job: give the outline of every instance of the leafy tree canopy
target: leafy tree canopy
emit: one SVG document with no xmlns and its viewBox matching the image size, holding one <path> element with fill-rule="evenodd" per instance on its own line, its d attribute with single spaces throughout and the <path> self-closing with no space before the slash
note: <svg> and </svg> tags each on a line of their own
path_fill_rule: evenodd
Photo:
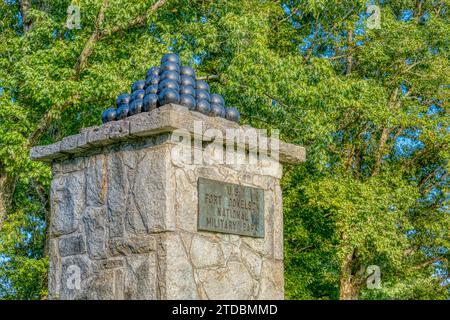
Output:
<svg viewBox="0 0 450 320">
<path fill-rule="evenodd" d="M 450 78 L 449 47 L 449 0 L 398 0 L 373 2 L 340 0 L 272 1 L 259 0 L 233 1 L 160 0 L 156 1 L 102 0 L 45 0 L 27 1 L 5 0 L 0 3 L 0 232 L 0 298 L 38 299 L 46 296 L 46 229 L 49 211 L 48 192 L 51 175 L 49 166 L 28 160 L 30 146 L 54 142 L 87 126 L 99 124 L 101 111 L 112 104 L 119 93 L 128 91 L 132 81 L 143 77 L 147 68 L 157 64 L 162 54 L 171 51 L 178 53 L 183 63 L 191 65 L 212 84 L 212 89 L 224 95 L 226 102 L 241 109 L 243 122 L 258 127 L 280 129 L 281 139 L 307 147 L 307 163 L 295 166 L 285 166 L 283 181 L 284 196 L 286 297 L 294 299 L 448 299 L 449 215 L 449 122 L 448 111 Z M 381 289 L 366 289 L 366 268 L 370 265 L 380 266 L 382 280 Z M 71 3 L 80 7 L 81 29 L 67 29 L 67 9 Z M 369 28 L 368 20 L 378 13 L 366 13 L 369 3 L 379 7 L 380 27 Z"/>
</svg>

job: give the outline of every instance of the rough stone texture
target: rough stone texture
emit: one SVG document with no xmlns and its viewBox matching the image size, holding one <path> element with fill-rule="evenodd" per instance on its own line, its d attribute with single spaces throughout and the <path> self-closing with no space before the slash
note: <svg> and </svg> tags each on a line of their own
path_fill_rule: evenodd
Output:
<svg viewBox="0 0 450 320">
<path fill-rule="evenodd" d="M 51 206 L 52 210 L 51 227 L 51 233 L 54 235 L 60 235 L 72 233 L 78 229 L 79 220 L 84 209 L 85 205 L 85 176 L 83 171 L 76 171 L 75 172 L 54 177 L 51 187 Z"/>
<path fill-rule="evenodd" d="M 236 136 L 238 143 L 243 149 L 251 149 L 253 145 L 246 142 L 245 137 L 251 135 L 253 128 L 246 126 L 240 126 L 235 123 L 219 117 L 209 117 L 197 112 L 190 111 L 185 107 L 173 104 L 169 104 L 151 111 L 138 114 L 122 120 L 107 123 L 101 126 L 86 128 L 82 129 L 80 134 L 67 137 L 61 141 L 50 145 L 33 147 L 30 151 L 30 158 L 34 160 L 49 161 L 60 158 L 64 158 L 73 154 L 79 154 L 94 147 L 100 147 L 114 144 L 118 141 L 124 141 L 139 137 L 146 137 L 165 132 L 171 132 L 177 129 L 183 129 L 192 134 L 195 134 L 195 121 L 201 121 L 204 135 L 202 139 L 209 141 L 211 137 L 222 136 L 225 140 L 227 129 L 236 129 L 240 132 Z M 279 148 L 279 161 L 287 163 L 298 163 L 304 161 L 306 156 L 304 147 L 286 143 L 277 139 L 261 137 L 260 147 L 269 152 L 274 148 Z"/>
<path fill-rule="evenodd" d="M 275 158 L 259 158 L 246 147 L 239 149 L 236 157 L 248 156 L 248 161 L 238 164 L 225 164 L 222 160 L 232 153 L 222 144 L 204 142 L 229 128 L 249 129 L 223 119 L 207 117 L 178 106 L 169 105 L 151 112 L 137 115 L 101 126 L 83 129 L 79 135 L 71 136 L 54 145 L 33 148 L 31 158 L 52 162 L 51 208 L 49 254 L 49 298 L 54 299 L 283 299 L 283 226 L 281 190 L 279 182 L 283 168 Z M 200 177 L 264 189 L 264 238 L 198 231 L 198 197 L 197 182 Z M 183 128 L 189 133 L 195 131 L 192 120 L 203 120 L 203 127 L 210 132 L 203 140 L 179 139 L 170 134 L 171 130 Z M 287 153 L 282 158 L 291 157 L 291 162 L 297 162 L 304 158 L 304 148 L 281 143 Z M 181 159 L 195 159 L 198 151 L 202 151 L 200 162 L 185 162 Z"/>
<path fill-rule="evenodd" d="M 86 251 L 84 240 L 82 235 L 78 235 L 74 236 L 70 236 L 62 238 L 59 241 L 59 252 L 60 256 L 64 257 L 74 255 L 82 254 Z"/>
<path fill-rule="evenodd" d="M 87 208 L 83 217 L 84 231 L 86 236 L 87 250 L 88 254 L 91 259 L 98 259 L 107 258 L 107 246 L 106 242 L 107 236 L 107 228 L 106 207 L 91 207 Z"/>
</svg>

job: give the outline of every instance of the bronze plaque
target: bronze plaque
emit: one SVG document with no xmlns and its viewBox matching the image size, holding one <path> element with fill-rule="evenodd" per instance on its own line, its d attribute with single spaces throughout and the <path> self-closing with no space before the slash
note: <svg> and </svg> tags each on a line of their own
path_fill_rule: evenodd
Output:
<svg viewBox="0 0 450 320">
<path fill-rule="evenodd" d="M 257 188 L 207 179 L 205 178 L 198 178 L 198 204 L 199 209 L 198 222 L 198 230 L 210 231 L 248 236 L 262 238 L 264 237 L 264 190 Z"/>
</svg>

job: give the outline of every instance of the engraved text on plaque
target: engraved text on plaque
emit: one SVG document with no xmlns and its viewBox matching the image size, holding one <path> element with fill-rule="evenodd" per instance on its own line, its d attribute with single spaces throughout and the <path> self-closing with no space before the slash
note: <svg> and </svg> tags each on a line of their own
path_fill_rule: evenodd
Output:
<svg viewBox="0 0 450 320">
<path fill-rule="evenodd" d="M 198 178 L 198 197 L 199 209 L 198 230 L 202 230 L 250 236 L 255 237 L 264 237 L 264 193 L 263 189 L 217 181 L 204 178 Z"/>
</svg>

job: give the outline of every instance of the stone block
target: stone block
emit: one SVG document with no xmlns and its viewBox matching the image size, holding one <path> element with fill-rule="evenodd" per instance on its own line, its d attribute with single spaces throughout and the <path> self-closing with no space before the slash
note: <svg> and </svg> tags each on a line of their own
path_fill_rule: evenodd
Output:
<svg viewBox="0 0 450 320">
<path fill-rule="evenodd" d="M 148 253 L 156 250 L 156 242 L 154 236 L 146 236 L 142 237 L 133 236 L 135 237 L 121 238 L 114 238 L 109 241 L 109 249 L 112 256 L 122 255 L 141 254 Z"/>
<path fill-rule="evenodd" d="M 262 266 L 262 270 L 260 287 L 257 299 L 264 300 L 280 300 L 284 299 L 284 278 L 283 271 L 284 273 L 283 260 L 264 259 Z"/>
<path fill-rule="evenodd" d="M 103 125 L 98 127 L 94 127 L 86 131 L 87 137 L 86 141 L 88 145 L 95 146 L 104 146 L 110 144 L 109 137 L 109 133 L 111 125 L 110 123 L 107 123 Z"/>
<path fill-rule="evenodd" d="M 197 271 L 200 283 L 201 283 L 209 299 L 220 300 L 231 300 L 229 299 L 245 300 L 250 299 L 252 295 L 254 286 L 258 284 L 253 279 L 251 275 L 243 263 L 237 262 L 230 262 L 227 267 L 215 269 L 202 269 Z"/>
<path fill-rule="evenodd" d="M 197 268 L 204 268 L 216 266 L 222 266 L 224 263 L 224 258 L 223 253 L 221 249 L 220 243 L 211 239 L 207 237 L 194 236 L 190 248 L 190 254 L 192 261 L 193 265 Z"/>
<path fill-rule="evenodd" d="M 148 254 L 145 254 L 127 257 L 126 259 L 124 293 L 124 299 L 131 300 L 154 300 L 158 298 L 157 293 L 157 265 L 155 253 Z"/>
<path fill-rule="evenodd" d="M 83 218 L 84 231 L 86 236 L 87 251 L 90 258 L 93 259 L 102 259 L 107 257 L 107 222 L 106 207 L 88 207 L 85 211 Z"/>
<path fill-rule="evenodd" d="M 101 154 L 91 156 L 87 159 L 86 176 L 86 206 L 95 206 L 99 207 L 106 204 L 107 184 L 107 172 L 108 170 L 106 156 Z"/>
<path fill-rule="evenodd" d="M 63 300 L 76 300 L 87 299 L 89 295 L 93 294 L 92 290 L 89 290 L 90 284 L 94 278 L 95 272 L 96 271 L 92 264 L 86 256 L 72 256 L 68 257 L 62 258 L 61 267 L 60 292 L 59 298 Z"/>
<path fill-rule="evenodd" d="M 64 173 L 71 173 L 71 172 L 83 170 L 85 166 L 84 159 L 85 161 L 84 157 L 77 157 L 75 158 L 71 158 L 60 162 L 61 168 L 61 172 Z"/>
<path fill-rule="evenodd" d="M 117 140 L 124 139 L 130 134 L 130 124 L 128 120 L 124 119 L 124 120 L 110 122 L 109 131 L 109 138 L 113 140 Z"/>
<path fill-rule="evenodd" d="M 53 144 L 41 146 L 32 147 L 30 151 L 30 156 L 31 160 L 50 161 L 59 157 L 61 157 L 60 151 L 61 149 L 61 143 L 60 141 Z"/>
<path fill-rule="evenodd" d="M 216 140 L 232 129 L 243 139 L 253 129 L 219 118 L 209 117 L 181 106 L 170 104 L 157 109 L 96 127 L 82 129 L 80 134 L 67 137 L 55 144 L 33 148 L 30 153 L 32 159 L 52 162 L 53 179 L 50 192 L 51 204 L 49 254 L 49 299 L 283 299 L 283 220 L 280 181 L 282 167 L 274 157 L 253 157 L 254 163 L 222 163 L 220 156 L 244 157 L 256 155 L 253 144 L 246 142 L 238 143 L 239 151 L 233 153 Z M 233 234 L 231 230 L 213 231 L 199 231 L 199 216 L 198 181 L 203 178 L 264 189 L 264 200 L 259 215 L 264 217 L 263 238 Z M 281 161 L 297 163 L 304 160 L 304 149 L 275 140 L 279 147 Z M 180 128 L 190 136 L 184 145 L 172 132 Z M 204 210 L 219 210 L 223 220 L 229 211 L 220 211 L 219 203 Z M 242 202 L 235 210 L 253 210 Z M 180 145 L 187 156 L 185 161 L 180 161 Z M 235 213 L 226 219 L 239 219 Z M 200 140 L 191 140 L 195 133 Z M 272 148 L 268 140 L 267 149 Z"/>
<path fill-rule="evenodd" d="M 165 289 L 165 296 L 161 297 L 163 299 L 185 299 L 190 300 L 199 298 L 198 288 L 194 278 L 193 266 L 189 258 L 189 254 L 181 239 L 180 235 L 173 233 L 166 233 L 162 238 L 161 247 L 158 254 L 163 263 L 162 278 L 162 285 Z"/>
<path fill-rule="evenodd" d="M 51 190 L 51 204 L 52 208 L 51 231 L 52 235 L 56 236 L 70 233 L 76 231 L 78 227 L 78 223 L 85 206 L 85 176 L 83 171 L 78 171 L 67 175 L 62 175 L 57 177 L 52 181 Z"/>
<path fill-rule="evenodd" d="M 70 236 L 62 238 L 60 238 L 59 243 L 59 253 L 61 257 L 83 254 L 86 250 L 84 239 L 82 235 L 76 235 L 74 236 Z"/>
</svg>

